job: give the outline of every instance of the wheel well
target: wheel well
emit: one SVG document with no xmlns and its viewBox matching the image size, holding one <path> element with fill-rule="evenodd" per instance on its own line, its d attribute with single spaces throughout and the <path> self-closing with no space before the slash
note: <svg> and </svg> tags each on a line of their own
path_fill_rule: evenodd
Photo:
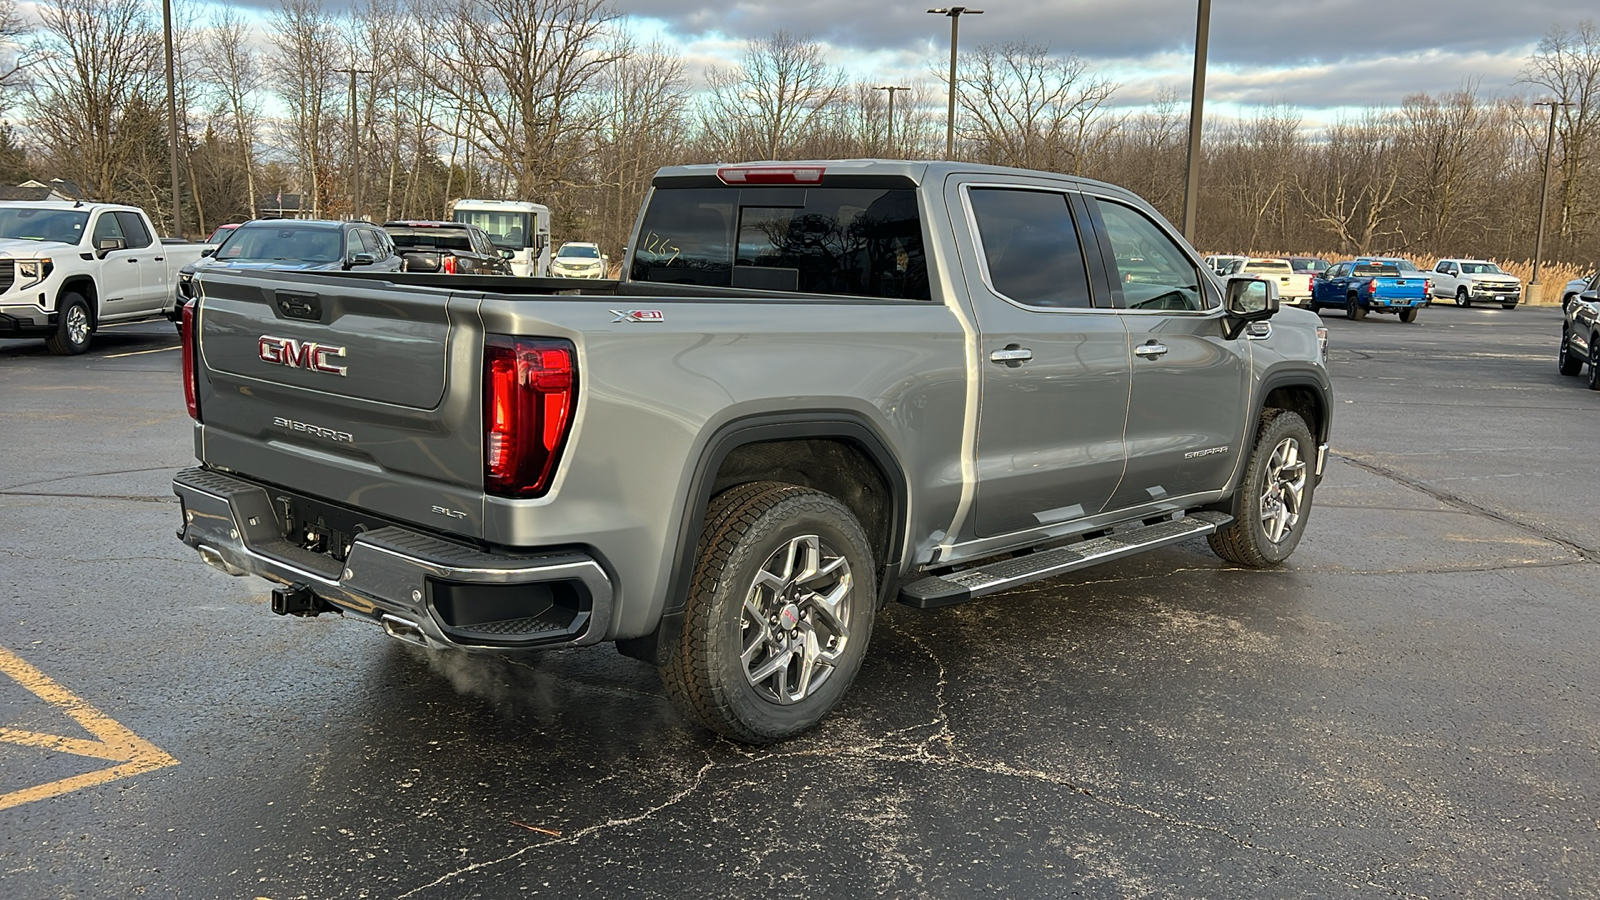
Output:
<svg viewBox="0 0 1600 900">
<path fill-rule="evenodd" d="M 88 313 L 92 324 L 97 324 L 97 313 L 98 307 L 96 287 L 93 280 L 84 276 L 79 276 L 68 280 L 62 286 L 56 298 L 57 309 L 59 313 L 62 296 L 68 293 L 77 293 L 85 299 Z"/>
<path fill-rule="evenodd" d="M 1325 412 L 1320 394 L 1310 386 L 1284 386 L 1271 390 L 1263 402 L 1263 408 L 1273 408 L 1282 409 L 1296 413 L 1305 421 L 1312 433 L 1321 440 L 1326 438 L 1326 432 L 1324 428 Z"/>
<path fill-rule="evenodd" d="M 740 484 L 757 481 L 777 481 L 801 485 L 832 495 L 851 509 L 865 532 L 879 564 L 890 558 L 891 527 L 895 519 L 893 494 L 886 476 L 862 448 L 850 440 L 827 438 L 808 438 L 751 443 L 737 447 L 725 457 L 714 478 L 711 492 L 713 496 Z"/>
</svg>

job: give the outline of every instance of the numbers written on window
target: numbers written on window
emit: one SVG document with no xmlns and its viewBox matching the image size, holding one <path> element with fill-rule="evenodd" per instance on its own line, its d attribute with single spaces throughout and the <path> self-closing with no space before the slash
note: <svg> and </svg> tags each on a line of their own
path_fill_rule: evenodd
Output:
<svg viewBox="0 0 1600 900">
<path fill-rule="evenodd" d="M 1085 308 L 1092 305 L 1088 276 L 1079 235 L 1066 195 L 1060 192 L 999 188 L 972 188 L 967 196 L 976 222 L 989 281 L 996 292 L 1020 304 L 1042 308 Z"/>
</svg>

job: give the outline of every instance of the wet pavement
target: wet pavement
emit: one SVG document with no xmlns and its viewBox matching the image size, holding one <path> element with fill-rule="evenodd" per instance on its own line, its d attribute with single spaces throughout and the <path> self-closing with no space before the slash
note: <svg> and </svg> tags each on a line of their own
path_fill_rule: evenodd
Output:
<svg viewBox="0 0 1600 900">
<path fill-rule="evenodd" d="M 496 658 L 425 654 L 355 621 L 272 617 L 265 582 L 223 576 L 179 543 L 169 475 L 192 458 L 170 325 L 108 329 L 85 357 L 50 357 L 39 342 L 0 342 L 0 896 L 13 897 L 375 898 L 868 896 L 1161 897 L 1600 896 L 1600 669 L 1595 591 L 1600 523 L 1592 514 L 1600 395 L 1555 372 L 1559 311 L 1431 308 L 1414 325 L 1329 318 L 1338 398 L 1334 456 L 1303 545 L 1284 569 L 1262 572 L 1229 568 L 1198 541 L 943 611 L 885 610 L 859 679 L 834 715 L 808 736 L 759 750 L 709 736 L 677 715 L 652 668 L 602 647 Z"/>
</svg>

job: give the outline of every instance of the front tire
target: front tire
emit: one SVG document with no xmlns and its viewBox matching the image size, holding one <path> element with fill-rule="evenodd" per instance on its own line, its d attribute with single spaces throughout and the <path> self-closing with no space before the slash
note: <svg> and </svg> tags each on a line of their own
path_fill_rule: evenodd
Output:
<svg viewBox="0 0 1600 900">
<path fill-rule="evenodd" d="M 1600 344 L 1596 344 L 1597 336 L 1591 334 L 1590 343 L 1590 353 L 1587 386 L 1591 391 L 1600 391 Z"/>
<path fill-rule="evenodd" d="M 1312 506 L 1315 482 L 1311 466 L 1317 452 L 1308 426 L 1299 414 L 1279 409 L 1265 409 L 1246 468 L 1243 484 L 1235 495 L 1233 522 L 1208 536 L 1209 547 L 1220 557 L 1236 564 L 1256 568 L 1280 565 L 1291 555 L 1303 535 Z"/>
<path fill-rule="evenodd" d="M 764 744 L 794 736 L 816 725 L 845 693 L 864 659 L 876 610 L 875 569 L 865 534 L 852 512 L 834 497 L 811 489 L 771 481 L 733 487 L 713 501 L 702 532 L 681 637 L 660 670 L 669 694 L 682 711 L 715 732 L 745 743 Z"/>
<path fill-rule="evenodd" d="M 1558 352 L 1558 372 L 1564 376 L 1574 376 L 1579 375 L 1583 367 L 1583 361 L 1574 354 L 1569 346 L 1567 333 L 1563 331 Z"/>
<path fill-rule="evenodd" d="M 50 352 L 57 355 L 80 355 L 88 349 L 94 328 L 86 300 L 78 293 L 67 293 L 62 295 L 58 303 L 56 330 L 46 338 L 46 345 Z"/>
</svg>

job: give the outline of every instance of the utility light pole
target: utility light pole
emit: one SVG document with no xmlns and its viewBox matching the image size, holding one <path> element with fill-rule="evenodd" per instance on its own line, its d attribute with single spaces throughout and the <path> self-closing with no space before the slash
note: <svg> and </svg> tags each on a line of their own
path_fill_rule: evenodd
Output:
<svg viewBox="0 0 1600 900">
<path fill-rule="evenodd" d="M 168 113 L 170 177 L 173 195 L 172 199 L 173 237 L 183 237 L 181 190 L 179 175 L 178 126 L 175 90 L 173 36 L 171 0 L 162 0 L 165 52 L 165 69 Z"/>
<path fill-rule="evenodd" d="M 1182 229 L 1183 236 L 1192 243 L 1195 239 L 1195 223 L 1198 203 L 1199 181 L 1199 169 L 1202 155 L 1201 146 L 1201 135 L 1203 116 L 1203 103 L 1211 0 L 1199 0 L 1199 4 L 1187 157 L 1187 166 Z"/>
<path fill-rule="evenodd" d="M 1538 221 L 1536 228 L 1536 247 L 1533 264 L 1532 277 L 1528 286 L 1528 296 L 1525 302 L 1532 304 L 1542 300 L 1542 284 L 1539 279 L 1542 256 L 1549 187 L 1551 163 L 1557 113 L 1559 109 L 1573 105 L 1569 102 L 1551 100 L 1535 102 L 1534 107 L 1550 106 L 1550 115 L 1544 159 L 1544 167 L 1539 208 Z"/>
<path fill-rule="evenodd" d="M 958 7 L 928 9 L 927 13 L 948 16 L 951 20 L 951 46 L 947 127 L 947 142 L 946 159 L 953 159 L 953 129 L 956 101 L 956 88 L 958 28 L 959 19 L 962 14 L 973 15 L 983 14 L 983 10 Z"/>
<path fill-rule="evenodd" d="M 888 132 L 886 142 L 888 146 L 889 157 L 894 155 L 893 133 L 894 119 L 894 100 L 896 92 L 909 91 L 910 87 L 903 86 L 882 85 L 874 86 L 874 90 L 886 91 L 888 95 Z"/>
<path fill-rule="evenodd" d="M 356 103 L 356 74 L 372 74 L 372 70 L 365 70 L 353 67 L 331 70 L 340 73 L 349 73 L 349 100 L 351 161 L 353 176 L 352 218 L 360 220 L 363 201 L 362 169 L 361 165 Z"/>
</svg>

